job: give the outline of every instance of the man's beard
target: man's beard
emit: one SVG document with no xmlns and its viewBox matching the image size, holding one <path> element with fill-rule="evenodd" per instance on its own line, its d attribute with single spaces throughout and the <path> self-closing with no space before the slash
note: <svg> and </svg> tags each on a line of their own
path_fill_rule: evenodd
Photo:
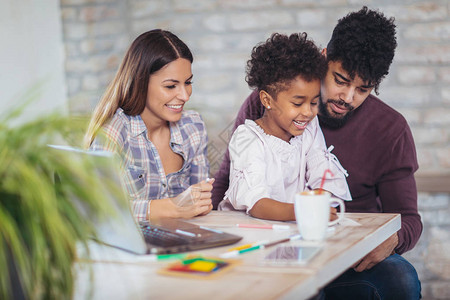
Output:
<svg viewBox="0 0 450 300">
<path fill-rule="evenodd" d="M 337 129 L 343 127 L 347 122 L 350 117 L 353 113 L 354 107 L 348 104 L 341 100 L 328 99 L 327 103 L 335 103 L 341 106 L 344 106 L 350 110 L 344 115 L 339 117 L 337 116 L 333 116 L 327 109 L 327 105 L 320 97 L 319 110 L 319 119 L 322 125 L 333 129 Z"/>
</svg>

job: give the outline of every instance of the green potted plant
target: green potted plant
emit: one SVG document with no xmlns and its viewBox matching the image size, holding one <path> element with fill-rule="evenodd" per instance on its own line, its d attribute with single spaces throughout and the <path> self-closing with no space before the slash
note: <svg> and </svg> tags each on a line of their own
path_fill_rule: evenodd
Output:
<svg viewBox="0 0 450 300">
<path fill-rule="evenodd" d="M 0 119 L 0 299 L 71 299 L 75 277 L 73 267 L 76 256 L 76 250 L 79 244 L 86 246 L 89 239 L 95 235 L 95 228 L 77 208 L 71 199 L 75 196 L 94 214 L 107 216 L 109 208 L 104 197 L 91 189 L 99 179 L 92 175 L 93 165 L 89 162 L 71 161 L 62 154 L 49 149 L 48 144 L 57 143 L 79 145 L 81 140 L 80 135 L 84 128 L 85 123 L 77 119 L 54 115 L 47 116 L 15 126 L 10 126 L 15 117 L 20 114 L 20 110 L 10 112 L 9 117 Z M 55 173 L 60 178 L 59 183 L 55 186 Z"/>
</svg>

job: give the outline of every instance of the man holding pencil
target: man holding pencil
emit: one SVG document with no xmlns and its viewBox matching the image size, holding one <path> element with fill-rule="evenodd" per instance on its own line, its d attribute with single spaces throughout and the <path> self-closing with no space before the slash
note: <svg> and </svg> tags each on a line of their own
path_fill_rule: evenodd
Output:
<svg viewBox="0 0 450 300">
<path fill-rule="evenodd" d="M 380 13 L 363 7 L 360 11 L 350 13 L 339 21 L 327 46 L 323 51 L 328 61 L 328 72 L 321 84 L 321 97 L 319 105 L 319 121 L 328 146 L 333 145 L 335 154 L 349 174 L 347 181 L 354 201 L 346 202 L 346 210 L 350 212 L 374 212 L 401 213 L 402 228 L 358 262 L 354 266 L 324 288 L 317 297 L 325 299 L 419 299 L 421 288 L 417 274 L 413 266 L 399 255 L 415 247 L 422 231 L 422 224 L 417 209 L 417 192 L 414 175 L 418 167 L 414 142 L 409 126 L 403 116 L 370 93 L 374 90 L 377 94 L 379 85 L 389 70 L 397 44 L 395 35 L 396 29 L 393 18 L 389 19 Z M 264 109 L 259 99 L 257 92 L 253 92 L 243 104 L 236 119 L 235 128 L 247 119 L 254 120 L 262 116 Z M 230 161 L 227 153 L 219 171 L 215 176 L 212 200 L 215 208 L 222 199 L 228 187 Z"/>
</svg>

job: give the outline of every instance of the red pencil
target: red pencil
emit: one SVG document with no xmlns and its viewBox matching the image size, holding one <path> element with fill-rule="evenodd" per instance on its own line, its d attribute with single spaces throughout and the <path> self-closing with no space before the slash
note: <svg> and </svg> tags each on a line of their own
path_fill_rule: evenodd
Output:
<svg viewBox="0 0 450 300">
<path fill-rule="evenodd" d="M 287 225 L 269 224 L 236 224 L 237 227 L 244 228 L 254 228 L 265 229 L 284 230 L 289 230 L 291 226 Z"/>
</svg>

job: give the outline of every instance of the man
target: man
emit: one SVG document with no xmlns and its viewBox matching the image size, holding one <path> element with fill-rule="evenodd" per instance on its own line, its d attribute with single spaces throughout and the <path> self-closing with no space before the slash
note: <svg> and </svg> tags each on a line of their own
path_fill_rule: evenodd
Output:
<svg viewBox="0 0 450 300">
<path fill-rule="evenodd" d="M 417 209 L 417 191 L 414 177 L 414 173 L 418 168 L 414 141 L 409 127 L 405 119 L 396 111 L 371 94 L 372 90 L 377 92 L 380 82 L 388 73 L 397 44 L 395 35 L 396 29 L 393 18 L 387 19 L 383 14 L 363 7 L 360 11 L 351 13 L 339 21 L 326 48 L 321 52 L 327 57 L 328 65 L 327 75 L 321 84 L 321 97 L 319 111 L 319 120 L 328 146 L 335 145 L 334 153 L 349 174 L 347 178 L 353 201 L 345 203 L 348 212 L 374 212 L 401 213 L 402 228 L 321 291 L 321 296 L 331 299 L 420 299 L 420 282 L 413 266 L 399 255 L 413 248 L 421 235 L 422 225 Z M 241 108 L 235 123 L 235 128 L 246 120 L 259 118 L 264 112 L 256 90 L 246 100 Z M 221 200 L 228 186 L 229 166 L 229 157 L 227 152 L 220 170 L 216 173 L 212 199 L 215 208 Z"/>
</svg>

